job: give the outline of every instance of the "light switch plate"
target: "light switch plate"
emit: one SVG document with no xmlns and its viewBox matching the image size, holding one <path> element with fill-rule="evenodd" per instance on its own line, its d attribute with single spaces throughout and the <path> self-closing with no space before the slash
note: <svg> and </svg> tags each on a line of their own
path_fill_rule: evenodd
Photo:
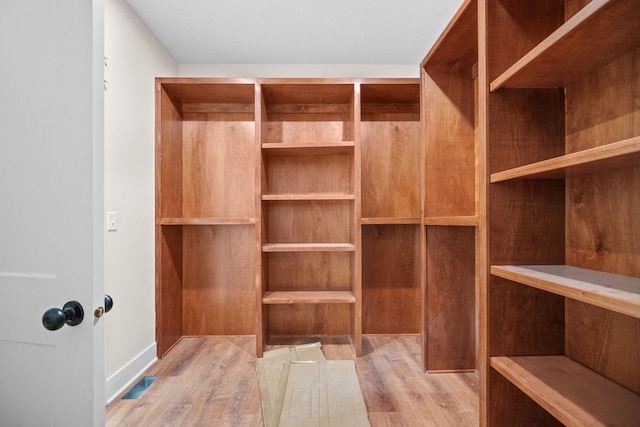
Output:
<svg viewBox="0 0 640 427">
<path fill-rule="evenodd" d="M 117 231 L 117 213 L 115 212 L 107 212 L 107 231 Z"/>
</svg>

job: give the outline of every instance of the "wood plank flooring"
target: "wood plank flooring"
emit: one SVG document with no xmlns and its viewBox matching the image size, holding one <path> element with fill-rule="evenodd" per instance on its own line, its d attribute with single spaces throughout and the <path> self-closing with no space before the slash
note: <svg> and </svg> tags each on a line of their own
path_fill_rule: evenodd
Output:
<svg viewBox="0 0 640 427">
<path fill-rule="evenodd" d="M 144 375 L 154 375 L 159 377 L 137 400 L 121 400 L 119 396 L 106 408 L 107 426 L 119 427 L 148 426 L 248 426 L 262 426 L 261 404 L 254 357 L 255 338 L 251 336 L 197 337 L 183 338 L 166 357 L 154 364 Z M 455 374 L 423 374 L 420 368 L 420 337 L 415 335 L 389 336 L 368 335 L 363 337 L 364 357 L 355 358 L 358 375 L 369 417 L 372 426 L 478 426 L 478 375 L 473 373 Z M 354 359 L 351 346 L 335 339 L 323 340 L 322 349 L 327 359 Z M 298 342 L 287 341 L 287 345 L 314 341 L 310 339 Z M 282 346 L 273 344 L 269 349 Z"/>
</svg>

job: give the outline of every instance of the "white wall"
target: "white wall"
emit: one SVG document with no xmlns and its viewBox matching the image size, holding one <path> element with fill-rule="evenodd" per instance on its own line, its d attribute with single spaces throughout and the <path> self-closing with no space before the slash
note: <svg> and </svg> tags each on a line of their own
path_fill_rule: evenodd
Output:
<svg viewBox="0 0 640 427">
<path fill-rule="evenodd" d="M 184 77 L 249 77 L 272 78 L 284 77 L 299 78 L 401 78 L 407 77 L 412 78 L 420 77 L 420 64 L 398 65 L 347 64 L 215 64 L 179 64 L 179 76 Z"/>
<path fill-rule="evenodd" d="M 105 70 L 106 87 L 105 98 L 105 210 L 117 212 L 117 231 L 106 232 L 106 273 L 105 292 L 114 298 L 114 308 L 106 317 L 106 357 L 107 399 L 111 398 L 143 369 L 155 359 L 155 310 L 154 165 L 154 77 L 159 76 L 177 76 L 178 65 L 132 10 L 124 0 L 105 0 L 105 54 L 107 58 Z"/>
</svg>

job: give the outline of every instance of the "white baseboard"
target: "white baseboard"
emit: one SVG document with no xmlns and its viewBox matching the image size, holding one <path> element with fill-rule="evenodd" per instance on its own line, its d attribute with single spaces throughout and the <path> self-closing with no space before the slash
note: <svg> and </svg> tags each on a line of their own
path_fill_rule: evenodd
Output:
<svg viewBox="0 0 640 427">
<path fill-rule="evenodd" d="M 154 342 L 126 365 L 106 380 L 105 389 L 105 396 L 107 397 L 106 406 L 110 403 L 128 387 L 148 368 L 157 361 L 157 354 L 156 343 Z"/>
</svg>

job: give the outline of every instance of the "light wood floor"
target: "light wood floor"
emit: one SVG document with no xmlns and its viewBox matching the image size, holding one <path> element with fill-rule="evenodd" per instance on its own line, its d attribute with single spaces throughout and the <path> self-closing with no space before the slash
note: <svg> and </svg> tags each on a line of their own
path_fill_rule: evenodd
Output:
<svg viewBox="0 0 640 427">
<path fill-rule="evenodd" d="M 107 426 L 234 426 L 262 426 L 261 404 L 254 357 L 255 341 L 253 337 L 199 337 L 182 339 L 167 356 L 152 366 L 144 375 L 154 375 L 159 377 L 137 400 L 115 399 L 107 408 Z M 363 343 L 365 357 L 356 358 L 356 366 L 370 421 L 372 426 L 478 426 L 478 377 L 475 373 L 459 374 L 422 374 L 420 367 L 420 338 L 416 336 L 364 336 Z M 322 340 L 326 359 L 353 359 L 351 346 L 339 342 Z"/>
</svg>

